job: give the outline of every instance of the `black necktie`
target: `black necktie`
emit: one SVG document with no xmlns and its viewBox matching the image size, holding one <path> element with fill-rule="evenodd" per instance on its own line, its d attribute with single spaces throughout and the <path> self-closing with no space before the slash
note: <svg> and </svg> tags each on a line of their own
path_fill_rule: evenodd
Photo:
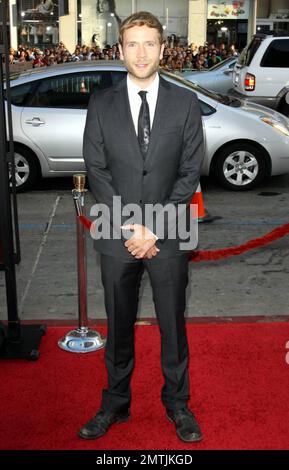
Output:
<svg viewBox="0 0 289 470">
<path fill-rule="evenodd" d="M 148 103 L 146 97 L 147 91 L 141 91 L 137 94 L 139 94 L 142 100 L 142 103 L 140 109 L 138 120 L 138 139 L 141 151 L 144 159 L 148 151 L 150 136 L 150 119 L 149 108 Z"/>
</svg>

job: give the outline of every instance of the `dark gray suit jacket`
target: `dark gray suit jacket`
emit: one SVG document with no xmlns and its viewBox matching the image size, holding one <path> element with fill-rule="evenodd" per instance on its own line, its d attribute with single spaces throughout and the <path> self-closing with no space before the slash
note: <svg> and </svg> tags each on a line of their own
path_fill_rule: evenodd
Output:
<svg viewBox="0 0 289 470">
<path fill-rule="evenodd" d="M 148 154 L 144 160 L 140 150 L 130 110 L 126 79 L 114 87 L 94 93 L 90 98 L 83 141 L 83 154 L 86 166 L 90 188 L 97 203 L 105 204 L 112 210 L 113 196 L 121 196 L 123 205 L 130 203 L 137 204 L 144 211 L 145 204 L 186 204 L 189 210 L 189 204 L 198 184 L 203 157 L 203 134 L 199 103 L 194 93 L 170 83 L 160 77 L 160 83 Z M 155 225 L 156 215 L 145 224 L 159 236 L 158 245 L 160 252 L 157 256 L 164 258 L 177 256 L 183 253 L 179 248 L 179 238 L 171 239 L 168 230 L 168 219 L 163 234 Z M 132 257 L 124 245 L 124 238 L 111 240 L 101 239 L 95 241 L 96 250 L 111 256 Z M 118 221 L 114 226 L 114 234 L 121 234 Z M 143 223 L 145 219 L 139 220 L 134 216 L 134 223 Z M 166 212 L 159 208 L 158 216 Z M 125 222 L 128 217 L 121 217 L 121 223 Z"/>
</svg>

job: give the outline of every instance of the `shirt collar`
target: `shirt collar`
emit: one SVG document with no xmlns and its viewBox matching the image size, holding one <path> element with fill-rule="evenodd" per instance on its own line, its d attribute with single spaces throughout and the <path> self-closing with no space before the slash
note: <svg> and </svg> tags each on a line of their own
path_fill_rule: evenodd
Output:
<svg viewBox="0 0 289 470">
<path fill-rule="evenodd" d="M 134 93 L 137 94 L 142 90 L 146 91 L 149 93 L 156 93 L 158 92 L 159 82 L 159 74 L 157 73 L 155 78 L 151 84 L 146 88 L 144 89 L 135 84 L 130 78 L 128 73 L 127 76 L 127 86 L 130 93 Z"/>
</svg>

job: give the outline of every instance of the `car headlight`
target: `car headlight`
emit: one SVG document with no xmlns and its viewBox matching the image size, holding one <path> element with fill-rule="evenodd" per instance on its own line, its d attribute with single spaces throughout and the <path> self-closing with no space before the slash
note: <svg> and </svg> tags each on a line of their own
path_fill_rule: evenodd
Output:
<svg viewBox="0 0 289 470">
<path fill-rule="evenodd" d="M 260 119 L 265 123 L 271 126 L 275 129 L 280 132 L 284 135 L 289 136 L 289 127 L 284 123 L 276 119 L 265 116 L 260 116 Z"/>
</svg>

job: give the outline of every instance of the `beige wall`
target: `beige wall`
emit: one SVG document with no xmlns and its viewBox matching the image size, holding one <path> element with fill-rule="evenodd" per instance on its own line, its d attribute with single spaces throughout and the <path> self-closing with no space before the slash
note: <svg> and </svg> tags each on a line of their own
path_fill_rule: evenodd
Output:
<svg viewBox="0 0 289 470">
<path fill-rule="evenodd" d="M 63 42 L 67 49 L 72 53 L 74 52 L 77 41 L 77 0 L 69 0 L 69 15 L 59 17 L 59 41 Z"/>
<path fill-rule="evenodd" d="M 289 4 L 288 0 L 275 0 L 271 3 L 270 0 L 258 0 L 257 17 L 260 18 L 268 18 L 270 14 L 271 13 L 277 13 L 278 9 L 289 9 Z M 271 7 L 271 11 L 270 10 Z"/>
<path fill-rule="evenodd" d="M 260 0 L 258 2 L 257 12 L 258 18 L 267 18 L 269 14 L 269 0 L 264 0 L 260 1 Z"/>
<path fill-rule="evenodd" d="M 252 35 L 256 33 L 256 24 L 257 10 L 257 6 L 258 0 L 251 0 L 250 10 L 250 14 L 248 22 L 248 26 L 247 43 L 251 40 Z"/>
<path fill-rule="evenodd" d="M 94 3 L 90 0 L 82 0 L 81 12 L 82 12 L 81 24 L 82 28 L 82 43 L 88 46 L 91 46 L 91 40 L 94 33 L 95 28 L 96 8 L 96 2 Z"/>
<path fill-rule="evenodd" d="M 13 17 L 12 12 L 13 8 L 12 5 L 15 6 L 16 4 L 16 0 L 10 0 L 9 2 L 9 6 L 10 24 L 10 42 L 11 46 L 13 49 L 17 49 L 18 47 L 17 29 L 17 25 L 13 23 Z"/>
<path fill-rule="evenodd" d="M 189 44 L 193 42 L 198 45 L 203 45 L 206 40 L 206 35 L 207 13 L 207 0 L 189 0 L 189 7 L 188 30 L 188 40 Z"/>
</svg>

